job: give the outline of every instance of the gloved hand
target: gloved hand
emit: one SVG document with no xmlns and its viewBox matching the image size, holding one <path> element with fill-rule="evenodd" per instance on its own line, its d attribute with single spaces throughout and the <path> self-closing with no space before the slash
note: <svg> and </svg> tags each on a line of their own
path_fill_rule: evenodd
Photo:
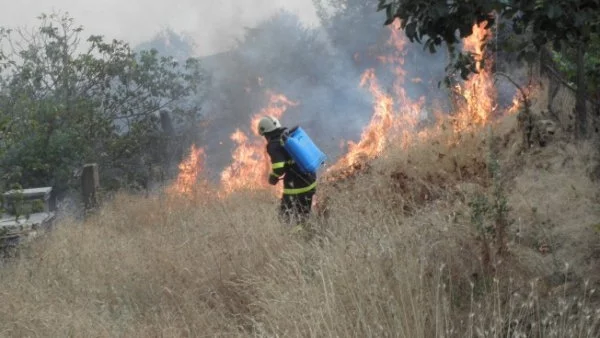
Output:
<svg viewBox="0 0 600 338">
<path fill-rule="evenodd" d="M 279 178 L 277 178 L 277 177 L 273 175 L 269 175 L 269 179 L 268 180 L 269 184 L 274 185 L 278 184 Z"/>
<path fill-rule="evenodd" d="M 287 129 L 285 129 L 282 133 L 280 137 L 283 142 L 286 142 L 289 137 L 290 133 L 291 132 Z"/>
</svg>

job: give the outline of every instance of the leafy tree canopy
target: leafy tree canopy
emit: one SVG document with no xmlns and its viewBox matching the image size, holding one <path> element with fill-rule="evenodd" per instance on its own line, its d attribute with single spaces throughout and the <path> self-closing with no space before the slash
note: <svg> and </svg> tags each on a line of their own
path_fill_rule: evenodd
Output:
<svg viewBox="0 0 600 338">
<path fill-rule="evenodd" d="M 568 53 L 572 51 L 576 72 L 577 103 L 574 110 L 576 117 L 576 136 L 581 137 L 586 134 L 587 124 L 586 102 L 588 97 L 586 75 L 596 67 L 593 62 L 586 61 L 586 53 L 594 50 L 593 43 L 600 33 L 600 0 L 462 0 L 379 0 L 378 10 L 386 13 L 385 25 L 389 25 L 396 19 L 400 20 L 402 29 L 411 41 L 423 42 L 432 53 L 441 45 L 445 43 L 454 56 L 453 68 L 459 72 L 464 79 L 476 70 L 473 56 L 455 52 L 455 47 L 461 39 L 470 35 L 474 24 L 487 23 L 487 27 L 500 23 L 497 31 L 508 30 L 515 39 L 506 39 L 508 43 L 518 41 L 511 47 L 519 56 L 530 62 L 535 61 L 540 51 L 550 46 L 557 51 Z M 507 48 L 507 44 L 502 43 L 501 47 Z M 451 82 L 447 76 L 446 84 Z"/>
<path fill-rule="evenodd" d="M 588 43 L 594 34 L 598 34 L 600 27 L 600 0 L 506 0 L 484 1 L 458 0 L 454 1 L 438 0 L 379 0 L 378 10 L 386 12 L 385 24 L 389 25 L 396 19 L 400 19 L 401 27 L 410 40 L 424 43 L 431 52 L 444 43 L 453 49 L 460 39 L 471 35 L 473 25 L 487 22 L 488 28 L 498 21 L 510 26 L 512 33 L 519 35 L 527 35 L 528 39 L 522 40 L 518 50 L 520 56 L 530 59 L 536 56 L 531 51 L 538 51 L 550 42 L 558 49 L 562 47 Z"/>
<path fill-rule="evenodd" d="M 156 50 L 145 50 L 135 53 L 126 42 L 117 40 L 107 41 L 102 36 L 92 35 L 82 42 L 83 28 L 67 15 L 43 15 L 39 16 L 40 24 L 34 30 L 0 28 L 0 64 L 2 68 L 0 75 L 0 170 L 4 184 L 20 183 L 24 187 L 30 186 L 51 185 L 61 192 L 67 189 L 74 178 L 73 174 L 84 162 L 99 162 L 105 181 L 118 181 L 124 184 L 146 182 L 149 166 L 161 164 L 163 139 L 159 116 L 166 113 L 181 122 L 196 118 L 199 108 L 190 98 L 202 89 L 203 77 L 198 60 L 191 58 L 181 64 L 170 57 L 160 56 Z"/>
</svg>

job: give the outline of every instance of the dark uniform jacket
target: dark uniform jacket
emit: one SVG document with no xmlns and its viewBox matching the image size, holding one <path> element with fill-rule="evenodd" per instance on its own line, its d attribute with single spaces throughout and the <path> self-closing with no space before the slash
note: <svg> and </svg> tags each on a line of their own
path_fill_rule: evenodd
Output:
<svg viewBox="0 0 600 338">
<path fill-rule="evenodd" d="M 269 179 L 272 184 L 276 183 L 279 178 L 283 177 L 284 188 L 283 195 L 296 195 L 314 191 L 317 185 L 315 175 L 309 174 L 304 174 L 285 149 L 282 142 L 282 134 L 286 131 L 285 127 L 268 135 L 267 151 L 271 159 L 272 171 Z"/>
</svg>

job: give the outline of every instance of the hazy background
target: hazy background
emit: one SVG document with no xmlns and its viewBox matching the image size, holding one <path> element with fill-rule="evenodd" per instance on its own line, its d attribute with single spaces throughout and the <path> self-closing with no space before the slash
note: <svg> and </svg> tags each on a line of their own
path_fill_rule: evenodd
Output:
<svg viewBox="0 0 600 338">
<path fill-rule="evenodd" d="M 318 25 L 318 20 L 311 0 L 173 0 L 169 1 L 157 0 L 31 0 L 3 1 L 0 20 L 2 26 L 33 26 L 36 22 L 35 17 L 43 12 L 49 13 L 55 10 L 69 12 L 79 23 L 84 25 L 85 31 L 129 41 L 133 45 L 146 41 L 155 35 L 158 31 L 168 26 L 178 33 L 185 32 L 195 39 L 197 55 L 212 54 L 231 47 L 234 38 L 240 36 L 244 26 L 253 26 L 271 15 L 281 8 L 298 15 L 302 22 L 308 25 Z"/>
<path fill-rule="evenodd" d="M 411 102 L 425 100 L 420 116 L 431 116 L 432 107 L 449 113 L 448 90 L 437 86 L 444 76 L 448 57 L 443 47 L 435 55 L 423 50 L 423 45 L 407 42 L 403 32 L 397 32 L 402 48 L 390 43 L 392 28 L 384 25 L 385 13 L 377 11 L 377 0 L 237 0 L 215 1 L 206 0 L 134 1 L 117 0 L 97 1 L 56 0 L 51 2 L 28 0 L 6 4 L 0 13 L 0 26 L 14 28 L 26 26 L 35 28 L 39 21 L 35 18 L 43 13 L 67 12 L 84 30 L 81 34 L 82 46 L 89 35 L 103 35 L 106 40 L 123 39 L 137 50 L 154 48 L 162 55 L 170 55 L 183 62 L 187 57 L 199 57 L 204 82 L 196 93 L 185 102 L 186 116 L 194 115 L 194 120 L 176 123 L 177 113 L 172 114 L 179 151 L 168 152 L 169 177 L 177 173 L 177 165 L 186 154 L 192 143 L 205 149 L 207 174 L 217 180 L 223 168 L 231 164 L 231 155 L 236 146 L 230 137 L 238 128 L 250 137 L 250 142 L 265 142 L 253 135 L 249 120 L 268 105 L 269 93 L 281 94 L 299 104 L 285 111 L 281 121 L 287 126 L 302 125 L 333 162 L 347 151 L 347 142 L 359 140 L 362 131 L 373 115 L 374 98 L 368 87 L 359 85 L 366 70 L 373 70 L 381 90 L 394 98 L 394 112 L 403 111 L 405 103 L 399 99 L 396 86 L 400 85 Z M 404 70 L 398 77 L 398 65 Z"/>
<path fill-rule="evenodd" d="M 6 4 L 0 14 L 0 25 L 7 27 L 35 26 L 40 13 L 66 12 L 84 27 L 82 38 L 87 38 L 90 34 L 104 35 L 106 39 L 122 39 L 138 50 L 154 48 L 164 55 L 171 55 L 182 61 L 191 56 L 199 57 L 206 76 L 206 84 L 194 101 L 200 103 L 196 116 L 204 122 L 184 126 L 189 140 L 206 149 L 207 168 L 214 178 L 230 163 L 233 144 L 229 136 L 238 128 L 253 138 L 249 118 L 266 107 L 270 92 L 281 94 L 298 103 L 284 114 L 282 121 L 287 126 L 301 124 L 333 161 L 346 151 L 344 143 L 359 140 L 362 129 L 368 124 L 373 112 L 373 97 L 368 89 L 360 86 L 361 75 L 368 69 L 374 69 L 382 89 L 393 96 L 396 75 L 394 70 L 397 65 L 382 63 L 380 57 L 399 57 L 405 60 L 406 80 L 403 86 L 408 96 L 414 100 L 426 95 L 429 104 L 445 99 L 446 94 L 437 88 L 437 82 L 443 78 L 447 58 L 443 52 L 432 55 L 417 44 L 407 44 L 402 51 L 389 44 L 390 27 L 383 25 L 385 14 L 377 11 L 377 0 L 319 0 L 320 12 L 311 0 L 225 0 L 120 1 L 58 0 L 54 1 L 28 0 Z"/>
</svg>

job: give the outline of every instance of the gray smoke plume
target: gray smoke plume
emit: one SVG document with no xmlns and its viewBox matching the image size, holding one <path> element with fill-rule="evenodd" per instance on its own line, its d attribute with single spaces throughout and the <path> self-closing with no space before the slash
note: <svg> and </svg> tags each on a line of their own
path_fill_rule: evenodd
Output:
<svg viewBox="0 0 600 338">
<path fill-rule="evenodd" d="M 32 26 L 38 23 L 36 18 L 39 14 L 57 11 L 66 11 L 91 34 L 103 35 L 110 39 L 122 39 L 136 45 L 152 39 L 155 33 L 166 26 L 177 32 L 189 32 L 195 43 L 195 55 L 208 55 L 230 49 L 236 37 L 242 33 L 245 26 L 254 26 L 271 15 L 280 8 L 284 8 L 302 17 L 303 21 L 312 24 L 317 24 L 316 13 L 311 0 L 223 0 L 219 1 L 199 0 L 131 0 L 127 1 L 117 0 L 56 0 L 50 1 L 31 0 L 27 1 L 2 1 L 2 9 L 0 13 L 0 21 L 5 27 Z"/>
<path fill-rule="evenodd" d="M 281 120 L 287 126 L 301 125 L 333 161 L 344 151 L 339 145 L 349 140 L 358 140 L 362 129 L 368 124 L 373 112 L 373 97 L 367 88 L 360 88 L 360 78 L 366 69 L 375 68 L 381 86 L 391 92 L 395 77 L 391 69 L 398 65 L 386 65 L 376 60 L 378 56 L 395 53 L 395 47 L 386 44 L 390 34 L 389 27 L 382 27 L 383 19 L 373 10 L 377 25 L 364 19 L 365 28 L 358 31 L 365 36 L 356 38 L 365 42 L 362 46 L 351 39 L 352 46 L 333 40 L 326 28 L 305 28 L 297 16 L 286 12 L 281 12 L 248 30 L 234 50 L 205 58 L 203 64 L 213 73 L 213 83 L 205 111 L 206 117 L 212 122 L 206 133 L 206 143 L 209 167 L 216 172 L 229 163 L 231 146 L 229 136 L 237 127 L 250 134 L 249 118 L 267 105 L 265 91 L 270 89 L 300 103 L 288 109 Z M 421 46 L 407 44 L 405 56 L 407 77 L 427 77 L 421 85 L 406 81 L 406 90 L 414 100 L 427 93 L 430 98 L 434 82 L 441 80 L 444 74 L 444 54 L 431 55 L 423 51 Z"/>
<path fill-rule="evenodd" d="M 377 57 L 384 56 L 401 56 L 404 61 L 402 67 L 406 73 L 403 87 L 410 98 L 415 101 L 424 95 L 427 107 L 436 106 L 449 110 L 447 89 L 438 87 L 439 81 L 443 80 L 448 59 L 446 51 L 442 48 L 435 55 L 423 49 L 423 45 L 407 41 L 400 53 L 396 47 L 388 43 L 390 36 L 390 27 L 383 26 L 384 14 L 376 11 L 376 4 L 366 4 L 353 11 L 338 13 L 325 17 L 320 27 L 311 27 L 304 24 L 297 15 L 284 11 L 280 11 L 256 25 L 247 28 L 234 47 L 227 51 L 202 58 L 202 64 L 211 75 L 210 86 L 205 98 L 202 114 L 208 123 L 197 131 L 203 133 L 203 143 L 207 156 L 207 166 L 214 178 L 231 160 L 231 152 L 234 145 L 228 137 L 238 128 L 254 138 L 249 122 L 252 116 L 268 105 L 267 91 L 270 90 L 300 104 L 285 111 L 282 121 L 287 126 L 301 125 L 327 154 L 332 162 L 345 151 L 339 145 L 348 140 L 358 140 L 362 129 L 368 124 L 373 112 L 373 97 L 367 88 L 360 88 L 360 76 L 368 69 L 373 68 L 381 88 L 393 95 L 393 86 L 398 76 L 392 71 L 398 66 L 382 63 Z M 182 50 L 186 48 L 184 44 L 176 49 Z M 171 53 L 176 48 L 170 47 Z"/>
</svg>

